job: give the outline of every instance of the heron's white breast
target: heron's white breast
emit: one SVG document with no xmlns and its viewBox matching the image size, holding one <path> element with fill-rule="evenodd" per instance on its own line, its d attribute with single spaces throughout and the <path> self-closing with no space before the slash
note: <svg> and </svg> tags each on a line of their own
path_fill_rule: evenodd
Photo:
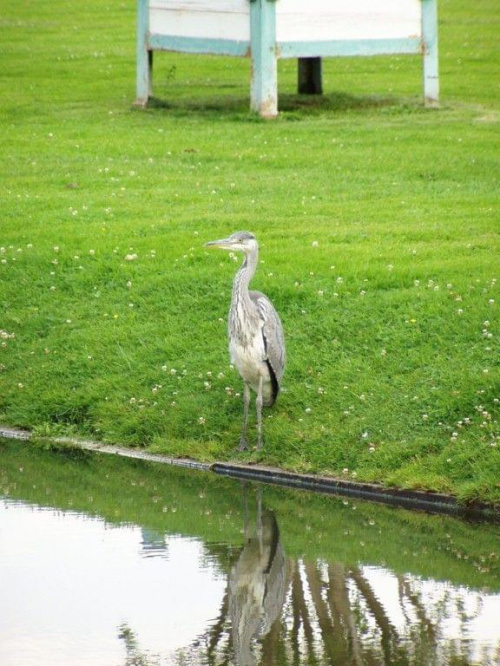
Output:
<svg viewBox="0 0 500 666">
<path fill-rule="evenodd" d="M 238 341 L 231 338 L 229 348 L 231 360 L 239 372 L 243 380 L 249 383 L 256 392 L 258 390 L 259 381 L 261 376 L 263 379 L 263 390 L 264 398 L 267 398 L 268 389 L 271 385 L 271 380 L 268 366 L 266 362 L 266 355 L 263 338 L 261 334 L 252 337 L 245 346 Z"/>
</svg>

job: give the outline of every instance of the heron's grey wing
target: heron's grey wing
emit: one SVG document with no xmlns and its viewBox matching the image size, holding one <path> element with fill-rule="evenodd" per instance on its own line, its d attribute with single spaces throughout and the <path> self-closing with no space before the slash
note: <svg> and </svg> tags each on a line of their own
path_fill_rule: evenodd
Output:
<svg viewBox="0 0 500 666">
<path fill-rule="evenodd" d="M 260 292 L 251 291 L 249 295 L 257 307 L 262 321 L 262 329 L 266 347 L 267 359 L 275 375 L 276 379 L 279 384 L 283 375 L 286 361 L 286 354 L 284 336 L 282 324 L 279 316 L 269 298 Z"/>
</svg>

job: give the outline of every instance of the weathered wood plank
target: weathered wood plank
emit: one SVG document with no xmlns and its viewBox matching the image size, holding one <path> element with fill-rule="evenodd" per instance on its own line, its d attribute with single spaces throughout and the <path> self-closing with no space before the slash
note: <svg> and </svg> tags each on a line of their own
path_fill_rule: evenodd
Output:
<svg viewBox="0 0 500 666">
<path fill-rule="evenodd" d="M 307 3 L 303 0 L 282 0 L 276 3 L 277 15 L 292 14 L 304 14 L 308 15 L 317 14 L 323 14 L 342 15 L 348 13 L 353 15 L 364 16 L 372 14 L 383 14 L 388 20 L 393 16 L 413 14 L 420 14 L 420 8 L 421 0 L 350 0 L 347 2 L 344 0 L 309 0 Z"/>
<path fill-rule="evenodd" d="M 176 10 L 168 11 L 152 7 L 150 10 L 149 25 L 150 34 L 155 34 L 182 37 L 205 38 L 222 40 L 245 41 L 250 41 L 250 24 L 248 15 L 238 13 L 207 11 L 202 11 L 190 13 Z"/>
<path fill-rule="evenodd" d="M 421 54 L 422 48 L 422 39 L 409 38 L 405 39 L 385 40 L 376 40 L 372 39 L 358 40 L 302 41 L 278 42 L 277 49 L 279 58 L 295 58 L 332 57 L 345 57 L 402 54 Z"/>
<path fill-rule="evenodd" d="M 150 6 L 157 9 L 174 10 L 193 12 L 196 11 L 205 12 L 209 12 L 213 11 L 218 12 L 243 13 L 248 16 L 250 12 L 249 4 L 249 0 L 150 0 Z"/>
<path fill-rule="evenodd" d="M 136 98 L 135 103 L 140 106 L 146 106 L 151 92 L 152 60 L 148 52 L 147 38 L 148 30 L 148 9 L 147 0 L 138 0 L 137 5 L 137 33 L 136 56 Z"/>
<path fill-rule="evenodd" d="M 422 22 L 423 44 L 423 73 L 424 95 L 424 103 L 428 106 L 437 106 L 439 101 L 439 83 L 438 60 L 438 32 L 437 9 L 437 0 L 422 0 Z"/>
<path fill-rule="evenodd" d="M 419 37 L 421 33 L 421 15 L 393 15 L 389 21 L 385 14 L 372 12 L 366 15 L 360 16 L 349 11 L 341 13 L 315 13 L 308 14 L 304 11 L 300 13 L 286 13 L 277 17 L 277 41 L 315 41 L 389 39 L 398 39 L 412 37 Z"/>
<path fill-rule="evenodd" d="M 225 55 L 241 57 L 249 56 L 250 50 L 250 42 L 221 39 L 183 37 L 153 34 L 149 36 L 149 44 L 151 49 L 157 50 L 198 54 L 206 54 Z"/>
<path fill-rule="evenodd" d="M 264 0 L 256 0 L 251 3 L 250 21 L 251 27 L 251 59 L 252 63 L 251 72 L 251 109 L 259 113 L 263 118 L 274 118 L 278 112 L 278 93 L 276 39 L 276 24 L 275 3 Z"/>
</svg>

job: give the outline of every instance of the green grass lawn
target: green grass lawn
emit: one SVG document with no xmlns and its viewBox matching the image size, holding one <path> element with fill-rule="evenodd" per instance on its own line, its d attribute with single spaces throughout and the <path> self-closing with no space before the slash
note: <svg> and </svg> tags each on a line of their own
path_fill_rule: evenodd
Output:
<svg viewBox="0 0 500 666">
<path fill-rule="evenodd" d="M 135 94 L 135 5 L 118 1 L 77 3 L 23 0 L 2 9 L 0 188 L 0 422 L 48 435 L 66 433 L 207 460 L 237 458 L 407 487 L 449 491 L 462 498 L 500 501 L 499 356 L 499 154 L 498 35 L 500 15 L 496 0 L 440 2 L 441 109 L 424 109 L 421 102 L 421 62 L 415 57 L 325 60 L 323 100 L 295 96 L 296 62 L 279 62 L 281 115 L 274 121 L 263 121 L 248 112 L 250 62 L 238 59 L 158 54 L 155 61 L 155 103 L 143 112 L 132 107 Z M 253 286 L 270 295 L 282 316 L 287 340 L 288 364 L 279 403 L 265 417 L 263 454 L 235 455 L 242 414 L 242 385 L 227 359 L 226 322 L 232 279 L 238 264 L 226 253 L 205 251 L 203 243 L 241 229 L 254 231 L 261 243 L 261 263 Z"/>
</svg>

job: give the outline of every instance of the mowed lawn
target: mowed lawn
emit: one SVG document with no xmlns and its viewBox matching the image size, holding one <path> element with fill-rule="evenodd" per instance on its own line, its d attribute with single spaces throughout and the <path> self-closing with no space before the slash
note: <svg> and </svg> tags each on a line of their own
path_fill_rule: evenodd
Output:
<svg viewBox="0 0 500 666">
<path fill-rule="evenodd" d="M 421 60 L 417 57 L 325 59 L 323 99 L 296 96 L 296 61 L 279 61 L 280 117 L 266 122 L 249 113 L 249 60 L 160 53 L 155 58 L 155 100 L 147 110 L 135 109 L 135 4 L 119 0 L 78 2 L 20 0 L 2 9 L 0 188 L 0 423 L 32 429 L 41 436 L 70 434 L 206 460 L 241 459 L 404 487 L 449 491 L 461 498 L 500 501 L 499 352 L 499 96 L 498 92 L 500 11 L 496 0 L 439 0 L 441 107 L 425 110 L 421 100 Z M 282 316 L 287 342 L 288 364 L 279 401 L 265 416 L 263 453 L 236 454 L 242 416 L 242 384 L 228 361 L 226 323 L 232 280 L 241 258 L 203 248 L 205 243 L 237 230 L 254 231 L 261 244 L 260 266 L 252 286 L 269 294 Z"/>
</svg>

